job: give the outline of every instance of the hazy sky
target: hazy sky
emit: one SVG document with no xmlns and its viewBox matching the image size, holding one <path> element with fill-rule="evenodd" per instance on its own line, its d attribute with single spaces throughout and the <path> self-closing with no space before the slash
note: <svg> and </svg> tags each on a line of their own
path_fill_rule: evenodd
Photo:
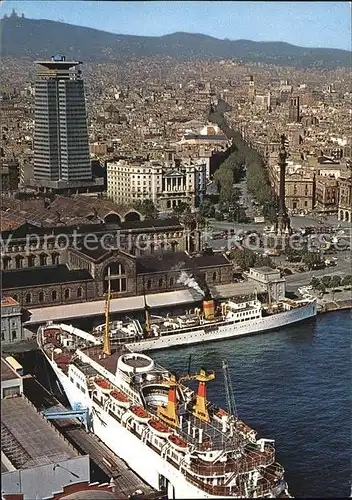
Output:
<svg viewBox="0 0 352 500">
<path fill-rule="evenodd" d="M 351 2 L 344 1 L 326 2 L 313 1 L 309 2 L 294 1 L 282 2 L 246 1 L 242 2 L 230 1 L 219 2 L 215 1 L 181 1 L 117 2 L 84 0 L 80 1 L 62 0 L 57 1 L 47 0 L 28 1 L 3 0 L 0 5 L 0 12 L 9 14 L 14 7 L 18 14 L 24 13 L 25 17 L 41 19 L 61 20 L 67 23 L 91 27 L 117 33 L 143 35 L 162 35 L 178 31 L 209 34 L 218 38 L 241 39 L 249 39 L 259 41 L 284 41 L 298 45 L 310 47 L 329 47 L 351 49 Z"/>
</svg>

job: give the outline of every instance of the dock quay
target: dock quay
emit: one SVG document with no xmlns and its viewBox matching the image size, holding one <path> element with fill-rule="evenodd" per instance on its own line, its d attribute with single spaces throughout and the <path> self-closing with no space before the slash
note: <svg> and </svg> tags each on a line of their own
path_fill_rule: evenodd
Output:
<svg viewBox="0 0 352 500">
<path fill-rule="evenodd" d="M 86 317 L 103 316 L 105 305 L 105 299 L 95 301 L 64 305 L 35 308 L 29 310 L 30 316 L 29 320 L 25 322 L 25 326 L 30 327 L 52 321 L 56 322 L 63 320 L 67 323 L 67 321 L 77 318 Z M 146 296 L 148 306 L 152 309 L 164 308 L 178 306 L 184 306 L 194 304 L 202 300 L 202 295 L 192 289 L 169 292 L 151 294 Z M 254 284 L 250 282 L 243 282 L 209 287 L 214 299 L 226 299 L 236 295 L 246 295 L 254 292 L 255 288 Z M 112 298 L 110 304 L 110 313 L 128 313 L 132 312 L 143 311 L 144 307 L 144 298 L 142 295 L 122 298 Z"/>
<path fill-rule="evenodd" d="M 51 421 L 61 434 L 81 453 L 89 456 L 91 460 L 109 479 L 113 479 L 115 487 L 116 497 L 120 500 L 131 498 L 139 498 L 154 500 L 166 498 L 163 493 L 155 491 L 130 469 L 125 462 L 118 457 L 104 444 L 94 435 L 86 431 L 82 426 L 78 419 L 52 420 Z M 23 380 L 23 389 L 26 396 L 40 412 L 53 406 L 65 410 L 65 407 L 42 385 L 33 377 Z M 138 490 L 139 494 L 135 494 Z"/>
</svg>

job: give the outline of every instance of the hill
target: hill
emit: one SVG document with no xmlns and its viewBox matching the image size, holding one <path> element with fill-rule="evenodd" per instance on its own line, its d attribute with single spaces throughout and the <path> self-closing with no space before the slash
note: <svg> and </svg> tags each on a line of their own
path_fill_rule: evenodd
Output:
<svg viewBox="0 0 352 500">
<path fill-rule="evenodd" d="M 339 49 L 298 47 L 284 42 L 256 42 L 248 40 L 223 40 L 206 35 L 180 32 L 158 37 L 152 37 L 116 34 L 85 27 L 76 26 L 56 21 L 29 19 L 12 15 L 0 20 L 1 46 L 1 57 L 28 57 L 32 59 L 46 57 L 59 53 L 85 61 L 120 61 L 124 59 L 134 57 L 138 58 L 161 55 L 168 56 L 182 60 L 207 59 L 236 59 L 245 62 L 253 62 L 309 68 L 313 67 L 331 69 L 339 67 L 351 67 L 351 52 Z"/>
</svg>

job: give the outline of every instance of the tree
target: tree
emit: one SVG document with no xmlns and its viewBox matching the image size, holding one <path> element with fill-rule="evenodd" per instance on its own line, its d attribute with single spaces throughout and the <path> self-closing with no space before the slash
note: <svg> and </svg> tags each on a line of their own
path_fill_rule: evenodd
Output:
<svg viewBox="0 0 352 500">
<path fill-rule="evenodd" d="M 330 288 L 331 282 L 331 276 L 325 275 L 327 276 L 323 276 L 321 280 L 322 284 L 327 288 Z"/>
<path fill-rule="evenodd" d="M 191 211 L 190 207 L 187 203 L 183 202 L 182 202 L 177 205 L 177 206 L 173 208 L 173 211 L 175 215 L 180 215 L 184 214 L 192 212 Z"/>
<path fill-rule="evenodd" d="M 341 277 L 337 275 L 335 275 L 331 277 L 330 286 L 330 288 L 336 288 L 340 286 L 341 284 Z"/>
<path fill-rule="evenodd" d="M 314 289 L 319 289 L 317 288 L 321 285 L 321 281 L 318 278 L 314 277 L 312 277 L 310 284 L 313 288 Z"/>
<path fill-rule="evenodd" d="M 286 256 L 288 261 L 291 262 L 300 262 L 302 258 L 302 252 L 299 252 L 301 251 L 288 247 L 285 251 Z"/>
<path fill-rule="evenodd" d="M 303 256 L 303 260 L 304 264 L 309 268 L 307 269 L 312 269 L 320 267 L 322 267 L 324 264 L 319 254 L 317 253 L 310 252 L 306 252 Z"/>
<path fill-rule="evenodd" d="M 347 275 L 343 277 L 341 285 L 342 284 L 343 286 L 347 286 L 352 285 L 352 275 Z"/>
<path fill-rule="evenodd" d="M 148 219 L 154 219 L 158 218 L 158 212 L 155 206 L 153 201 L 149 199 L 144 199 L 143 201 L 139 200 L 134 204 L 134 208 L 137 210 Z"/>
<path fill-rule="evenodd" d="M 202 201 L 199 206 L 198 211 L 201 216 L 208 218 L 213 218 L 215 215 L 215 209 L 214 204 L 208 199 L 206 199 Z"/>
</svg>

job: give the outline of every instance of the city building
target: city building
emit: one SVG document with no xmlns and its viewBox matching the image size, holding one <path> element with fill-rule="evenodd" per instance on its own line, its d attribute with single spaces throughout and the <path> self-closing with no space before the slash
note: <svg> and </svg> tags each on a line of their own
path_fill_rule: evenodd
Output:
<svg viewBox="0 0 352 500">
<path fill-rule="evenodd" d="M 116 162 L 107 163 L 107 196 L 117 203 L 129 204 L 148 199 L 152 200 L 157 208 L 162 211 L 171 211 L 183 202 L 194 208 L 202 201 L 206 188 L 206 164 L 201 161 L 185 163 L 177 160 L 170 161 L 120 160 Z"/>
<path fill-rule="evenodd" d="M 342 178 L 339 179 L 339 194 L 338 215 L 338 220 L 349 222 L 352 222 L 352 177 L 346 179 Z"/>
<path fill-rule="evenodd" d="M 4 344 L 9 343 L 17 342 L 23 340 L 23 334 L 22 319 L 21 308 L 18 302 L 10 296 L 4 296 L 1 300 L 1 339 Z"/>
<path fill-rule="evenodd" d="M 112 290 L 112 296 L 116 298 L 186 289 L 187 287 L 177 282 L 181 272 L 180 265 L 185 272 L 192 274 L 196 272 L 202 275 L 208 285 L 218 285 L 231 283 L 233 274 L 233 266 L 226 256 L 220 254 L 191 257 L 187 252 L 173 251 L 160 251 L 143 256 L 137 257 L 117 248 L 106 249 L 102 244 L 93 250 L 86 248 L 76 249 L 71 247 L 67 252 L 67 260 L 65 264 L 44 267 L 40 269 L 30 268 L 6 271 L 2 272 L 2 286 L 7 295 L 11 296 L 25 307 L 30 308 L 75 303 L 98 300 L 105 296 L 107 289 L 108 275 L 110 271 Z"/>
<path fill-rule="evenodd" d="M 38 186 L 51 189 L 59 189 L 76 188 L 93 184 L 92 170 L 89 149 L 85 99 L 83 81 L 81 77 L 80 62 L 76 61 L 66 61 L 65 56 L 58 56 L 46 61 L 36 61 L 37 69 L 37 77 L 35 85 L 35 117 L 34 140 L 34 183 Z"/>
<path fill-rule="evenodd" d="M 320 175 L 316 177 L 316 204 L 315 208 L 320 212 L 332 214 L 337 212 L 338 206 L 338 201 L 339 191 L 338 180 L 333 176 Z"/>
<path fill-rule="evenodd" d="M 17 395 L 10 393 L 1 399 L 2 434 L 1 445 L 1 482 L 2 498 L 20 500 L 49 499 L 59 492 L 63 492 L 64 488 L 75 483 L 90 483 L 90 464 L 88 455 L 80 455 L 59 433 L 52 424 L 43 417 L 23 394 Z M 6 372 L 2 372 L 2 384 L 10 377 L 14 378 L 14 374 L 10 375 L 8 366 Z"/>
<path fill-rule="evenodd" d="M 292 165 L 292 162 L 288 162 L 289 165 L 286 172 L 285 181 L 285 200 L 286 208 L 291 211 L 312 211 L 315 203 L 315 175 L 312 171 L 304 169 L 301 165 Z M 269 170 L 269 177 L 274 190 L 279 197 L 280 189 L 280 169 L 278 165 L 272 165 Z"/>
<path fill-rule="evenodd" d="M 268 293 L 269 297 L 269 301 L 276 301 L 281 300 L 285 298 L 285 279 L 281 278 L 280 271 L 269 267 L 263 267 L 257 268 L 250 268 L 249 272 L 247 273 L 248 281 L 255 285 L 255 290 L 259 293 Z"/>
<path fill-rule="evenodd" d="M 1 399 L 8 397 L 12 397 L 23 394 L 23 381 L 22 377 L 23 371 L 21 366 L 11 355 L 6 358 L 1 357 Z"/>
<path fill-rule="evenodd" d="M 296 123 L 300 122 L 300 101 L 299 96 L 295 96 L 297 97 L 292 97 L 290 98 L 289 107 L 289 122 L 296 122 Z"/>
<path fill-rule="evenodd" d="M 1 189 L 3 193 L 6 192 L 16 191 L 18 188 L 20 177 L 20 168 L 18 160 L 9 160 L 1 159 L 0 162 L 1 184 Z"/>
</svg>

